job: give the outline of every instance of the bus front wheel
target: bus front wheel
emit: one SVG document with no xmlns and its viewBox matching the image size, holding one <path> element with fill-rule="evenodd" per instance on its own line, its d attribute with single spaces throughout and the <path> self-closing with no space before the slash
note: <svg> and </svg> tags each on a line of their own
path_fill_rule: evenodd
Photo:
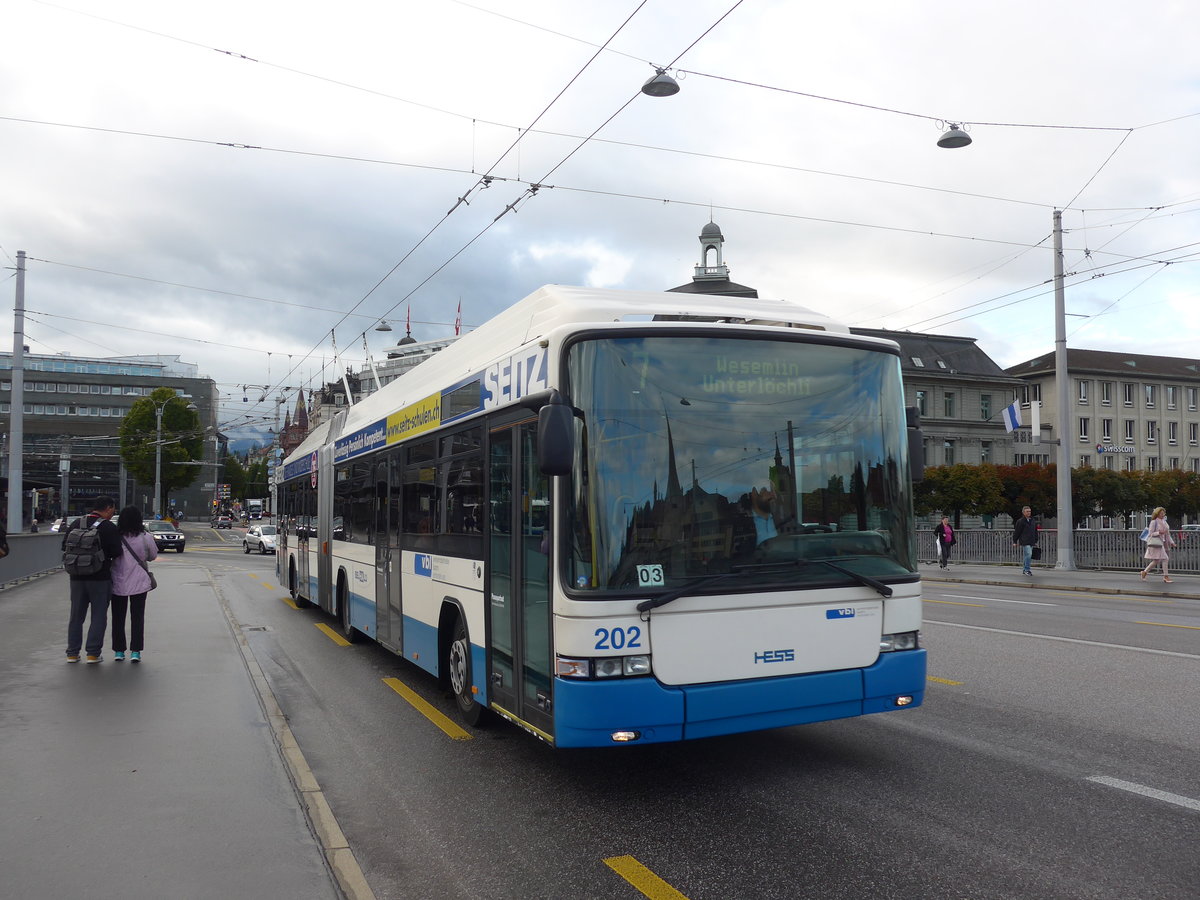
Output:
<svg viewBox="0 0 1200 900">
<path fill-rule="evenodd" d="M 464 620 L 460 616 L 455 619 L 451 642 L 447 654 L 447 670 L 451 690 L 455 697 L 461 718 L 467 724 L 473 726 L 478 725 L 484 711 L 482 706 L 477 702 L 472 692 L 470 644 Z"/>
</svg>

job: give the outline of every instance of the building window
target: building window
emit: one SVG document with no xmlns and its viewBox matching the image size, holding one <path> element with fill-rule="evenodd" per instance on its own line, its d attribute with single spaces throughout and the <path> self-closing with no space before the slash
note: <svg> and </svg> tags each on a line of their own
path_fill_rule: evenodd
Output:
<svg viewBox="0 0 1200 900">
<path fill-rule="evenodd" d="M 1112 390 L 1113 384 L 1110 382 L 1100 382 L 1101 398 L 1101 403 L 1104 405 L 1111 405 L 1112 401 Z"/>
<path fill-rule="evenodd" d="M 1146 421 L 1146 441 L 1151 444 L 1156 443 L 1157 435 L 1157 422 L 1153 420 Z"/>
<path fill-rule="evenodd" d="M 1178 422 L 1168 422 L 1168 441 L 1171 446 L 1177 444 L 1178 436 Z"/>
<path fill-rule="evenodd" d="M 1103 468 L 1109 470 L 1113 470 L 1115 466 L 1115 461 L 1113 456 L 1109 454 L 1105 454 L 1103 457 Z"/>
<path fill-rule="evenodd" d="M 1134 403 L 1135 385 L 1131 383 L 1122 383 L 1123 395 L 1123 404 L 1128 407 L 1132 407 Z"/>
<path fill-rule="evenodd" d="M 1168 468 L 1172 470 L 1180 470 L 1180 457 L 1170 457 L 1168 463 Z"/>
<path fill-rule="evenodd" d="M 1197 408 L 1197 387 L 1189 387 L 1186 389 L 1187 399 L 1187 403 L 1189 411 L 1195 411 Z"/>
<path fill-rule="evenodd" d="M 1155 472 L 1159 470 L 1159 462 L 1158 457 L 1147 457 L 1146 464 L 1147 471 L 1151 472 Z"/>
<path fill-rule="evenodd" d="M 910 357 L 914 367 L 923 368 L 924 364 L 922 359 L 918 357 Z"/>
<path fill-rule="evenodd" d="M 1164 386 L 1165 399 L 1166 405 L 1168 409 L 1175 409 L 1177 401 L 1177 387 L 1172 385 Z"/>
<path fill-rule="evenodd" d="M 1135 440 L 1135 421 L 1127 419 L 1124 422 L 1124 439 L 1126 443 L 1133 443 Z"/>
<path fill-rule="evenodd" d="M 1090 423 L 1090 418 L 1084 417 L 1079 418 L 1079 441 L 1089 441 Z"/>
<path fill-rule="evenodd" d="M 1200 474 L 1200 458 L 1193 458 L 1191 461 L 1191 469 L 1193 473 Z"/>
<path fill-rule="evenodd" d="M 988 463 L 992 461 L 992 442 L 984 440 L 985 441 L 981 441 L 981 463 Z"/>
<path fill-rule="evenodd" d="M 935 361 L 937 365 L 940 369 L 945 370 L 948 368 L 946 364 L 943 360 L 939 359 Z"/>
<path fill-rule="evenodd" d="M 1129 472 L 1136 471 L 1137 467 L 1136 462 L 1136 457 L 1132 455 L 1128 455 L 1124 457 L 1125 466 L 1124 464 L 1124 470 Z"/>
<path fill-rule="evenodd" d="M 1198 432 L 1200 432 L 1200 426 L 1196 423 L 1189 423 L 1188 427 L 1189 431 L 1189 443 L 1194 446 L 1198 444 Z"/>
<path fill-rule="evenodd" d="M 955 413 L 955 394 L 952 392 L 946 392 L 944 395 L 944 415 L 948 418 L 954 417 Z"/>
<path fill-rule="evenodd" d="M 944 461 L 946 465 L 953 465 L 955 462 L 955 441 L 951 439 L 947 439 L 943 441 L 944 457 Z"/>
<path fill-rule="evenodd" d="M 992 413 L 991 394 L 980 394 L 980 404 L 981 420 L 985 421 L 990 419 Z"/>
<path fill-rule="evenodd" d="M 1102 434 L 1101 436 L 1104 441 L 1111 441 L 1112 437 L 1112 428 L 1113 420 L 1109 418 L 1101 419 L 1102 423 Z"/>
<path fill-rule="evenodd" d="M 927 392 L 923 390 L 916 390 L 916 405 L 921 416 L 927 415 Z"/>
<path fill-rule="evenodd" d="M 1088 402 L 1089 386 L 1090 382 L 1081 379 L 1077 380 L 1078 398 L 1078 402 L 1081 404 L 1087 404 Z"/>
<path fill-rule="evenodd" d="M 1155 408 L 1156 398 L 1156 386 L 1149 384 L 1144 385 L 1145 404 L 1145 408 L 1150 409 Z"/>
<path fill-rule="evenodd" d="M 1091 468 L 1091 460 L 1089 456 L 1084 455 L 1079 457 L 1079 468 Z"/>
</svg>

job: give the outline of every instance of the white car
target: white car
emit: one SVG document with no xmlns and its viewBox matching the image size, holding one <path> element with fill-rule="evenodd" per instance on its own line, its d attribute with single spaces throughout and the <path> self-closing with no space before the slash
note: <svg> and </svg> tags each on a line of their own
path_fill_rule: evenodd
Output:
<svg viewBox="0 0 1200 900">
<path fill-rule="evenodd" d="M 243 541 L 243 552 L 249 554 L 252 550 L 257 550 L 260 554 L 275 553 L 277 548 L 277 530 L 275 525 L 255 525 L 248 530 Z"/>
</svg>

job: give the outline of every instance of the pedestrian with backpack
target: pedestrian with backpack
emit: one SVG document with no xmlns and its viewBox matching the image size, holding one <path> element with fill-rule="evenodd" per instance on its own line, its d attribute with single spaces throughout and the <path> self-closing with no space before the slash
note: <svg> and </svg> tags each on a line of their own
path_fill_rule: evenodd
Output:
<svg viewBox="0 0 1200 900">
<path fill-rule="evenodd" d="M 86 645 L 87 663 L 100 663 L 112 590 L 111 562 L 123 553 L 119 532 L 111 520 L 116 511 L 115 502 L 110 496 L 96 497 L 92 511 L 69 526 L 62 542 L 64 568 L 70 576 L 70 612 L 67 643 L 67 662 L 79 663 L 83 634 L 83 625 L 90 611 L 91 616 Z"/>
</svg>

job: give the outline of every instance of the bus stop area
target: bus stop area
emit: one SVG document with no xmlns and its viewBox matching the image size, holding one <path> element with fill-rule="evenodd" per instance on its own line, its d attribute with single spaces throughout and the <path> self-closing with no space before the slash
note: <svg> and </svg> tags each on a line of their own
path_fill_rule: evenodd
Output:
<svg viewBox="0 0 1200 900">
<path fill-rule="evenodd" d="M 159 584 L 147 613 L 147 645 L 143 663 L 115 662 L 107 635 L 101 664 L 67 663 L 65 655 L 69 581 L 61 571 L 31 580 L 11 578 L 0 559 L 0 606 L 6 621 L 6 651 L 0 659 L 0 780 L 4 795 L 4 815 L 0 819 L 0 859 L 4 859 L 3 895 L 15 897 L 96 896 L 219 898 L 257 896 L 320 900 L 356 895 L 339 872 L 339 831 L 309 772 L 307 785 L 297 775 L 298 752 L 260 672 L 207 570 L 183 563 L 155 568 Z"/>
</svg>

